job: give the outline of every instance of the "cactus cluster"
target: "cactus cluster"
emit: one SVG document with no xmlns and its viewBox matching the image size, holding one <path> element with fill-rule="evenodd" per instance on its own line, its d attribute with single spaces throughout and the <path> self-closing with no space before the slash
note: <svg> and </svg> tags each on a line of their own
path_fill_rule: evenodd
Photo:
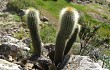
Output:
<svg viewBox="0 0 110 70">
<path fill-rule="evenodd" d="M 53 61 L 53 65 L 49 68 L 52 70 L 51 67 L 58 67 L 57 66 L 58 64 L 62 62 L 65 55 L 67 55 L 67 54 L 71 48 L 74 42 L 76 41 L 77 35 L 80 29 L 78 28 L 81 28 L 77 25 L 79 25 L 78 22 L 79 15 L 76 9 L 75 9 L 71 7 L 67 7 L 63 9 L 62 8 L 60 15 L 60 24 L 59 28 L 60 28 L 56 39 L 55 46 L 55 52 L 53 54 L 52 59 L 53 57 L 52 63 Z M 32 42 L 34 50 L 34 54 L 35 54 L 40 57 L 41 53 L 41 40 L 39 34 L 39 27 L 38 29 L 39 22 L 40 20 L 38 11 L 37 11 L 34 9 L 28 9 L 27 16 L 27 21 L 28 27 L 30 31 L 31 39 L 32 37 Z M 55 63 L 55 66 L 54 65 Z"/>
</svg>

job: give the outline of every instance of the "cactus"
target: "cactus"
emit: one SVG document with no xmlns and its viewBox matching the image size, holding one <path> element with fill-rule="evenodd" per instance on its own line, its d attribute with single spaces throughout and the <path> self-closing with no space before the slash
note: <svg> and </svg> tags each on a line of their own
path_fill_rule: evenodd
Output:
<svg viewBox="0 0 110 70">
<path fill-rule="evenodd" d="M 49 70 L 57 70 L 57 67 L 53 64 L 52 63 L 49 67 Z"/>
<path fill-rule="evenodd" d="M 32 43 L 34 51 L 34 54 L 38 56 L 38 58 L 41 54 L 41 40 L 39 35 L 39 31 L 38 27 L 40 19 L 39 16 L 39 12 L 33 8 L 31 8 L 27 10 L 27 21 L 28 27 L 30 31 L 30 34 L 32 39 Z"/>
<path fill-rule="evenodd" d="M 67 54 L 71 48 L 73 44 L 76 40 L 78 34 L 80 30 L 80 24 L 79 27 L 75 28 L 75 30 L 71 37 L 68 41 L 64 52 L 64 55 L 68 55 Z"/>
<path fill-rule="evenodd" d="M 64 54 L 65 47 L 68 40 L 71 36 L 74 31 L 74 29 L 76 26 L 75 25 L 77 24 L 78 18 L 79 17 L 78 12 L 74 9 L 70 7 L 65 7 L 67 8 L 62 9 L 60 15 L 60 27 L 57 37 L 55 47 L 55 52 L 54 61 L 56 66 L 61 62 L 62 62 Z"/>
</svg>

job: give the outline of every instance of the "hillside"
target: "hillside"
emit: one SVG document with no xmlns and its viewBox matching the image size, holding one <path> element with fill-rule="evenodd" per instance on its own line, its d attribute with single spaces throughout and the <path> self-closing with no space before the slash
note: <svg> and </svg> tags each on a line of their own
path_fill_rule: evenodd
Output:
<svg viewBox="0 0 110 70">
<path fill-rule="evenodd" d="M 8 66 L 10 69 L 10 64 L 13 63 L 11 67 L 14 68 L 13 66 L 16 66 L 17 70 L 27 69 L 27 70 L 31 69 L 46 70 L 56 70 L 61 68 L 63 70 L 73 69 L 76 70 L 83 70 L 87 69 L 94 70 L 105 70 L 105 68 L 110 69 L 110 7 L 107 6 L 109 5 L 103 5 L 96 3 L 92 3 L 80 2 L 82 3 L 74 2 L 69 2 L 65 0 L 60 0 L 56 1 L 50 0 L 31 0 L 33 1 L 27 0 L 0 0 L 0 58 L 2 63 L 0 66 L 2 69 L 6 65 L 7 61 L 11 62 Z M 64 25 L 65 29 L 66 30 L 61 33 L 57 31 L 60 29 L 59 25 L 60 27 L 59 17 L 61 9 L 67 7 L 67 6 L 71 7 L 73 10 L 73 7 L 76 8 L 80 16 L 78 24 L 76 28 L 75 27 L 75 32 L 68 31 L 67 31 L 71 26 L 72 23 L 65 25 L 62 23 Z M 68 51 L 68 47 L 70 48 L 68 54 L 62 57 L 62 61 L 58 64 L 54 64 L 55 54 L 63 54 L 62 51 L 65 53 L 66 51 L 66 46 Z M 36 18 L 36 16 L 36 14 L 34 18 L 32 11 L 34 9 L 29 7 L 33 7 L 39 11 L 36 12 L 41 14 L 39 16 L 37 15 L 39 18 Z M 30 16 L 28 11 L 27 13 L 27 8 L 29 12 L 30 11 L 31 11 L 31 15 Z M 66 20 L 62 20 L 63 22 L 67 20 L 68 22 L 68 19 L 64 19 Z M 36 54 L 40 54 L 41 52 L 41 57 Z M 30 29 L 32 29 L 33 33 L 32 34 Z M 66 39 L 65 35 L 69 37 Z M 72 31 L 73 31 L 74 28 L 72 26 Z M 42 49 L 38 50 L 38 47 Z M 81 30 L 79 28 L 81 25 Z M 29 11 L 28 7 L 29 8 L 31 9 Z M 36 22 L 36 21 L 37 20 L 41 20 Z M 56 53 L 56 49 L 57 47 L 57 51 Z M 26 18 L 29 17 L 28 19 Z M 70 26 L 70 27 L 66 27 L 69 26 Z M 3 60 L 8 60 L 6 61 Z M 16 65 L 13 64 L 18 64 Z"/>
<path fill-rule="evenodd" d="M 58 26 L 59 14 L 61 9 L 67 6 L 71 6 L 77 9 L 80 13 L 81 23 L 78 24 L 89 23 L 89 22 L 93 25 L 99 25 L 103 26 L 101 27 L 99 35 L 103 38 L 105 37 L 103 36 L 110 36 L 110 31 L 109 33 L 110 25 L 110 13 L 108 5 L 101 5 L 97 3 L 89 3 L 89 4 L 87 3 L 79 4 L 72 2 L 67 2 L 63 0 L 59 0 L 56 2 L 49 0 L 44 1 L 42 0 L 36 0 L 29 3 L 29 1 L 27 0 L 25 0 L 23 3 L 22 0 L 18 1 L 20 2 L 17 2 L 17 5 L 15 1 L 15 5 L 12 1 L 12 4 L 10 2 L 9 6 L 10 4 L 10 10 L 12 5 L 12 7 L 15 6 L 15 8 L 18 8 L 23 9 L 28 7 L 32 7 L 31 6 L 39 10 L 40 10 L 42 16 L 44 16 L 48 18 L 50 22 L 51 23 L 56 24 L 54 25 Z M 11 9 L 13 10 L 15 9 Z"/>
<path fill-rule="evenodd" d="M 110 35 L 109 28 L 110 30 L 110 14 L 108 6 L 96 4 L 77 4 L 70 2 L 72 3 L 68 3 L 65 1 L 61 0 L 55 3 L 52 1 L 40 1 L 38 0 L 37 3 L 38 3 L 37 6 L 39 9 L 39 11 L 41 7 L 42 8 L 48 10 L 54 17 L 58 18 L 59 13 L 61 9 L 62 8 L 66 6 L 72 6 L 76 8 L 81 14 L 80 15 L 84 21 L 84 23 L 86 23 L 90 22 L 94 25 L 98 25 L 96 24 L 100 25 L 100 24 L 104 27 L 101 28 L 102 30 L 99 30 L 103 33 L 100 33 L 100 35 L 105 36 L 106 35 Z M 47 17 L 49 18 L 48 15 Z M 52 20 L 51 18 L 50 21 Z M 105 31 L 103 32 L 101 31 Z M 41 12 L 42 14 L 42 11 Z"/>
</svg>

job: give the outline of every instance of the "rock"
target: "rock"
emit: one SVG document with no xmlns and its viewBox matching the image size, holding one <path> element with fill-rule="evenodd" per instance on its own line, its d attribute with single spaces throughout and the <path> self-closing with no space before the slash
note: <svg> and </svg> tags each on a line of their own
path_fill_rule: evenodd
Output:
<svg viewBox="0 0 110 70">
<path fill-rule="evenodd" d="M 22 39 L 22 42 L 27 44 L 29 46 L 31 42 L 31 39 L 29 38 L 25 38 L 27 39 Z"/>
<path fill-rule="evenodd" d="M 20 40 L 17 39 L 10 36 L 1 36 L 0 38 L 0 42 L 3 44 L 8 45 L 11 49 L 12 50 L 22 49 L 23 50 L 28 50 L 29 52 L 30 48 L 28 47 L 27 46 L 27 45 Z"/>
<path fill-rule="evenodd" d="M 6 57 L 8 57 L 8 55 L 9 55 L 11 50 L 10 47 L 4 44 L 3 44 L 1 45 L 0 46 L 0 55 L 2 55 Z"/>
<path fill-rule="evenodd" d="M 0 70 L 24 70 L 21 68 L 22 67 L 18 65 L 7 61 L 2 59 L 0 59 Z"/>
<path fill-rule="evenodd" d="M 28 55 L 30 48 L 26 46 L 28 45 L 22 42 L 22 41 L 17 39 L 10 36 L 0 36 L 0 45 L 1 43 L 0 48 L 0 54 L 6 56 L 4 57 L 8 57 L 10 55 L 14 58 L 16 58 L 18 55 L 18 57 L 22 56 L 22 58 L 27 58 L 28 56 Z"/>
<path fill-rule="evenodd" d="M 31 70 L 33 66 L 33 64 L 32 63 L 28 63 L 25 65 L 25 69 L 27 70 Z"/>
<path fill-rule="evenodd" d="M 42 20 L 40 21 L 46 24 L 49 24 L 49 19 L 47 17 L 43 16 L 40 20 Z"/>
<path fill-rule="evenodd" d="M 8 58 L 9 56 L 9 61 L 12 62 L 13 60 L 12 56 L 9 55 Z"/>
<path fill-rule="evenodd" d="M 55 50 L 54 46 L 55 48 L 55 44 L 51 43 L 47 43 L 47 44 L 41 46 L 43 46 L 42 50 L 42 52 L 43 50 L 42 55 L 46 57 L 50 55 L 48 54 L 52 51 L 56 51 Z"/>
<path fill-rule="evenodd" d="M 88 70 L 86 69 L 91 70 L 104 70 L 102 68 L 98 63 L 92 62 L 91 61 L 89 58 L 83 58 L 80 62 L 79 67 L 75 70 Z"/>
<path fill-rule="evenodd" d="M 102 60 L 98 60 L 98 63 L 102 68 L 104 64 Z"/>
<path fill-rule="evenodd" d="M 104 70 L 100 65 L 92 60 L 87 56 L 73 55 L 71 55 L 69 60 L 68 61 L 66 65 L 62 70 L 69 70 L 67 69 L 72 70 Z"/>
<path fill-rule="evenodd" d="M 8 0 L 0 0 L 0 11 L 4 11 L 2 10 L 6 9 L 6 5 L 8 2 Z"/>
</svg>

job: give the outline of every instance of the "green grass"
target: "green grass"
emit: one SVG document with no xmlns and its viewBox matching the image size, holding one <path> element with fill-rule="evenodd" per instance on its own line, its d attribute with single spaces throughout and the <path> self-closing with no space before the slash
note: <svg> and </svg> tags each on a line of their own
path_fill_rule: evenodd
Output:
<svg viewBox="0 0 110 70">
<path fill-rule="evenodd" d="M 21 40 L 25 37 L 26 38 L 28 38 L 30 35 L 25 32 L 23 28 L 20 28 L 19 32 L 15 32 L 14 35 L 14 37 L 20 40 Z"/>
<path fill-rule="evenodd" d="M 108 18 L 110 17 L 107 17 L 104 13 L 103 15 L 100 13 L 102 12 L 97 11 L 97 8 L 100 8 L 98 9 L 103 8 L 98 4 L 90 4 L 86 5 L 82 4 L 77 4 L 70 2 L 72 3 L 69 3 L 64 0 L 59 0 L 56 2 L 52 1 L 48 0 L 50 1 L 37 0 L 33 0 L 33 2 L 29 3 L 29 0 L 19 0 L 21 1 L 18 0 L 16 1 L 23 2 L 19 4 L 24 4 L 23 7 L 28 7 L 32 5 L 32 7 L 34 7 L 39 10 L 42 9 L 46 9 L 44 10 L 51 12 L 49 13 L 55 17 L 55 18 L 59 18 L 59 13 L 61 9 L 67 6 L 71 6 L 75 8 L 79 11 L 83 13 L 84 14 L 81 18 L 83 21 L 84 22 L 80 21 L 78 22 L 82 23 L 86 23 L 91 22 L 91 24 L 95 26 L 96 25 L 102 25 L 101 29 L 99 30 L 102 32 L 99 32 L 99 35 L 103 37 L 103 36 L 107 35 L 110 36 L 110 31 L 109 33 L 110 29 L 110 24 L 109 26 L 106 22 L 106 24 L 95 19 L 91 16 L 88 14 L 86 13 L 90 12 L 97 13 L 95 14 L 101 15 L 105 18 L 109 19 Z M 16 21 L 20 20 L 19 19 L 19 18 L 15 16 Z M 15 2 L 14 5 L 16 5 Z M 47 28 L 46 28 L 47 30 L 49 29 Z M 44 31 L 45 32 L 45 30 L 41 30 Z M 43 34 L 42 37 L 44 37 Z M 44 34 L 45 34 L 45 33 L 41 33 Z M 17 5 L 19 5 L 18 3 Z M 45 40 L 44 42 L 46 42 Z M 49 42 L 51 42 L 50 40 Z"/>
<path fill-rule="evenodd" d="M 21 20 L 19 16 L 17 15 L 13 15 L 13 20 L 17 22 L 20 22 Z"/>
<path fill-rule="evenodd" d="M 103 52 L 105 54 L 108 56 L 110 56 L 110 51 L 108 49 L 104 49 Z"/>
<path fill-rule="evenodd" d="M 90 11 L 94 12 L 99 13 L 99 12 L 87 6 L 93 6 L 91 5 L 85 5 L 81 4 L 83 5 L 79 4 L 77 4 L 70 2 L 72 3 L 69 3 L 64 0 L 58 0 L 58 2 L 50 1 L 36 0 L 36 6 L 38 9 L 42 8 L 47 10 L 51 12 L 55 17 L 58 17 L 59 13 L 61 9 L 67 6 L 71 6 L 75 8 L 79 11 L 87 12 L 88 11 L 89 12 Z"/>
<path fill-rule="evenodd" d="M 55 26 L 46 24 L 42 24 L 41 26 L 40 33 L 41 39 L 43 43 L 55 43 L 56 37 L 56 30 Z"/>
</svg>

